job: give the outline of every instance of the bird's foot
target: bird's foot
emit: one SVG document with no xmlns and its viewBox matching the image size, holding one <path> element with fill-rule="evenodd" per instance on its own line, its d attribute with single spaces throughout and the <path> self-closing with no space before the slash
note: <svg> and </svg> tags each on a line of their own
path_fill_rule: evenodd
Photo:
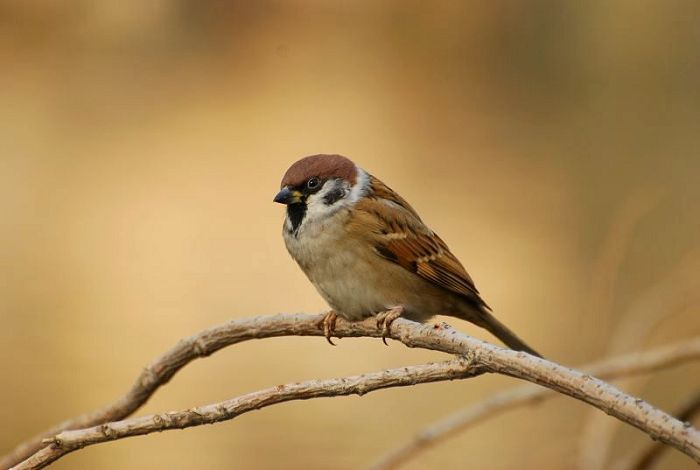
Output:
<svg viewBox="0 0 700 470">
<path fill-rule="evenodd" d="M 382 335 L 381 337 L 384 344 L 387 345 L 386 339 L 390 334 L 390 328 L 392 323 L 404 313 L 404 307 L 398 306 L 388 310 L 377 315 L 377 329 L 382 328 Z"/>
<path fill-rule="evenodd" d="M 326 339 L 328 343 L 335 346 L 335 343 L 332 342 L 331 337 L 335 331 L 336 322 L 338 314 L 333 310 L 331 310 L 324 315 L 324 316 L 317 324 L 318 328 L 323 330 Z"/>
</svg>

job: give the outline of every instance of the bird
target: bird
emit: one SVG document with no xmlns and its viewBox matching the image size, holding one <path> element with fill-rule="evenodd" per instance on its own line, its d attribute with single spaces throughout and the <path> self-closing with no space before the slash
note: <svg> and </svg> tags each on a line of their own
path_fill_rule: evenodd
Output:
<svg viewBox="0 0 700 470">
<path fill-rule="evenodd" d="M 537 352 L 494 316 L 492 310 L 482 298 L 471 277 L 443 240 L 423 222 L 420 216 L 406 200 L 388 186 L 344 156 L 333 154 L 319 154 L 305 157 L 292 164 L 282 178 L 279 191 L 273 201 L 287 206 L 283 227 L 283 237 L 288 252 L 331 308 L 319 324 L 330 344 L 338 316 L 352 322 L 375 316 L 385 344 L 393 321 L 400 316 L 423 323 L 436 315 L 445 315 L 463 319 L 487 330 L 512 349 L 541 357 Z"/>
</svg>

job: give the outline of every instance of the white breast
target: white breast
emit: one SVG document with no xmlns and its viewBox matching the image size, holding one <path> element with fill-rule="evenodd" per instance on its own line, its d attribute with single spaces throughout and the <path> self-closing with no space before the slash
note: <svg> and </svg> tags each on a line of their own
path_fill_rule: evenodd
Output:
<svg viewBox="0 0 700 470">
<path fill-rule="evenodd" d="M 367 248 L 351 241 L 345 234 L 345 221 L 349 215 L 349 209 L 342 209 L 326 219 L 309 224 L 303 223 L 295 235 L 287 230 L 283 231 L 287 249 L 323 297 L 336 312 L 350 320 L 357 320 L 388 308 L 388 299 L 378 290 L 371 288 L 372 280 L 357 273 L 364 273 L 371 277 L 375 276 L 375 269 L 368 260 Z"/>
</svg>

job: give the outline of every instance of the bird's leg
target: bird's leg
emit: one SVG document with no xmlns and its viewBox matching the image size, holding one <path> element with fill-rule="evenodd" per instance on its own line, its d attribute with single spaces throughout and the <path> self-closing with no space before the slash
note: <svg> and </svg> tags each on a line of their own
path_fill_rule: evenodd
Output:
<svg viewBox="0 0 700 470">
<path fill-rule="evenodd" d="M 324 330 L 324 335 L 328 343 L 335 346 L 331 339 L 331 336 L 335 331 L 336 322 L 338 314 L 333 310 L 331 310 L 325 314 L 325 315 L 317 324 L 317 328 Z"/>
<path fill-rule="evenodd" d="M 397 306 L 388 310 L 377 315 L 377 328 L 382 328 L 382 334 L 381 338 L 385 345 L 388 345 L 386 341 L 386 337 L 389 336 L 391 324 L 404 313 L 404 306 Z"/>
</svg>

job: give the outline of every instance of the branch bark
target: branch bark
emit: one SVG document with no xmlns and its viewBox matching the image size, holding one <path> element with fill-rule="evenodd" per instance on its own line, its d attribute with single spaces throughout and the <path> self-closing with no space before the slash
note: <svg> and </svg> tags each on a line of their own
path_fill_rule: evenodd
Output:
<svg viewBox="0 0 700 470">
<path fill-rule="evenodd" d="M 50 445 L 15 467 L 16 470 L 40 469 L 64 455 L 80 448 L 104 442 L 163 431 L 215 423 L 230 420 L 245 413 L 283 402 L 316 398 L 354 395 L 361 395 L 384 388 L 410 386 L 415 384 L 466 378 L 482 374 L 485 370 L 464 357 L 459 357 L 445 362 L 411 366 L 354 376 L 281 385 L 258 391 L 225 401 L 187 410 L 150 415 L 100 425 L 85 429 L 65 431 L 44 442 Z"/>
<path fill-rule="evenodd" d="M 172 348 L 146 366 L 128 391 L 112 403 L 102 408 L 58 424 L 20 444 L 9 454 L 0 459 L 0 468 L 6 469 L 24 460 L 45 446 L 42 441 L 65 430 L 85 428 L 125 418 L 143 406 L 160 387 L 166 384 L 184 366 L 196 359 L 210 355 L 222 348 L 252 339 L 294 335 L 309 336 L 321 334 L 313 322 L 322 320 L 323 315 L 282 315 L 257 317 L 234 320 L 203 331 L 181 340 Z M 348 333 L 339 330 L 339 334 Z"/>
<path fill-rule="evenodd" d="M 376 470 L 385 470 L 397 468 L 420 453 L 484 420 L 489 419 L 512 409 L 536 403 L 558 396 L 553 390 L 527 384 L 497 394 L 454 413 L 436 422 L 419 432 L 408 442 L 399 446 L 378 459 L 371 469 Z M 644 352 L 628 354 L 586 365 L 580 368 L 598 377 L 608 379 L 650 373 L 658 369 L 667 368 L 700 359 L 700 337 L 688 341 L 660 347 Z"/>
<path fill-rule="evenodd" d="M 468 357 L 473 366 L 488 372 L 503 374 L 535 383 L 583 401 L 643 431 L 658 440 L 674 447 L 700 462 L 700 432 L 637 398 L 627 395 L 613 386 L 591 376 L 546 360 L 499 347 L 459 333 L 445 324 L 437 325 L 420 324 L 401 318 L 393 322 L 390 337 L 410 347 L 420 347 Z M 130 391 L 110 406 L 61 425 L 63 430 L 88 427 L 114 420 L 114 416 L 132 413 L 181 368 L 194 359 L 208 355 L 226 346 L 250 339 L 280 336 L 322 336 L 318 324 L 323 315 L 282 314 L 232 321 L 185 339 L 146 368 Z M 370 318 L 362 322 L 337 321 L 336 332 L 338 337 L 381 337 L 374 318 Z M 56 452 L 57 458 L 69 450 L 52 440 L 53 444 L 42 448 L 39 453 Z M 42 437 L 38 447 L 44 446 Z M 17 468 L 42 468 L 21 466 Z M 52 430 L 51 435 L 61 432 Z"/>
<path fill-rule="evenodd" d="M 637 452 L 618 462 L 613 468 L 615 470 L 648 470 L 652 468 L 664 452 L 667 447 L 657 442 L 652 442 Z M 679 420 L 691 422 L 700 412 L 700 393 L 696 393 L 678 412 L 674 414 Z"/>
<path fill-rule="evenodd" d="M 672 317 L 686 310 L 688 305 L 698 305 L 700 301 L 700 278 L 697 274 L 700 269 L 700 249 L 694 248 L 683 255 L 679 262 L 670 273 L 666 274 L 653 285 L 638 296 L 633 301 L 608 329 L 609 343 L 603 352 L 604 356 L 612 356 L 635 350 L 647 344 L 650 336 L 662 324 L 668 324 Z M 610 454 L 619 422 L 612 420 L 608 420 L 596 413 L 591 413 L 584 418 L 579 444 L 576 468 L 582 469 L 606 467 L 610 465 Z M 643 385 L 644 380 L 636 379 L 625 379 L 617 385 L 633 394 Z"/>
</svg>

